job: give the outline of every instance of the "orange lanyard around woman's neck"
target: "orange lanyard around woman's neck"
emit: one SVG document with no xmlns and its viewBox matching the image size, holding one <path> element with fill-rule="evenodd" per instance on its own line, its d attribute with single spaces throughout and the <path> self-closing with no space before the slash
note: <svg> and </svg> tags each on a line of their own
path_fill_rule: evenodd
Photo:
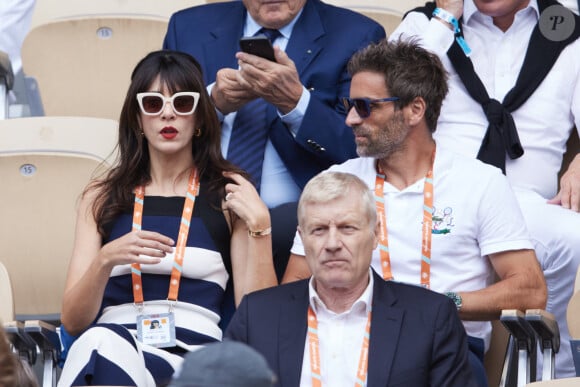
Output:
<svg viewBox="0 0 580 387">
<path fill-rule="evenodd" d="M 432 230 L 433 204 L 434 189 L 433 186 L 433 168 L 435 156 L 435 151 L 433 151 L 431 165 L 425 177 L 422 232 L 421 265 L 420 282 L 423 287 L 430 288 L 430 277 Z M 377 170 L 375 186 L 375 200 L 377 212 L 380 220 L 379 247 L 382 271 L 384 280 L 391 280 L 394 278 L 392 273 L 387 228 L 384 193 L 385 175 L 379 167 L 377 162 Z"/>
<path fill-rule="evenodd" d="M 193 168 L 190 173 L 187 192 L 182 214 L 177 242 L 175 249 L 174 260 L 171 275 L 168 296 L 168 300 L 174 302 L 177 300 L 187 240 L 190 227 L 190 223 L 194 208 L 196 196 L 199 194 L 199 177 L 195 168 Z M 144 300 L 142 286 L 141 268 L 139 263 L 133 263 L 131 266 L 134 301 L 135 305 L 142 307 Z M 143 204 L 145 195 L 145 188 L 141 186 L 135 189 L 135 196 L 133 218 L 133 231 L 142 229 Z"/>
</svg>

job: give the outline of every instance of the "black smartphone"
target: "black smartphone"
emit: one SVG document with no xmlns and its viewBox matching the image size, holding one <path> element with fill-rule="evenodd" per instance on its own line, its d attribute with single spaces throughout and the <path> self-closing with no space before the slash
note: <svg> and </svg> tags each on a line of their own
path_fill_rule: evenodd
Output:
<svg viewBox="0 0 580 387">
<path fill-rule="evenodd" d="M 239 42 L 241 50 L 244 52 L 264 58 L 271 61 L 275 61 L 274 50 L 272 45 L 269 39 L 264 35 L 256 35 L 258 36 L 246 37 L 242 37 Z"/>
</svg>

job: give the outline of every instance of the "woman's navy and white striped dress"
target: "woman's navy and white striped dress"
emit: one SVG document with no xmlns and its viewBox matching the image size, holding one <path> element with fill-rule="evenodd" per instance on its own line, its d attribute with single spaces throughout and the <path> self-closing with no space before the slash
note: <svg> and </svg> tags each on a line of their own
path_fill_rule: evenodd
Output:
<svg viewBox="0 0 580 387">
<path fill-rule="evenodd" d="M 100 312 L 95 325 L 83 333 L 71 347 L 58 386 L 101 384 L 106 385 L 121 385 L 154 386 L 168 382 L 176 369 L 180 367 L 183 353 L 204 344 L 222 340 L 221 317 L 230 315 L 233 311 L 233 300 L 230 277 L 231 267 L 229 252 L 230 232 L 220 207 L 219 199 L 210 204 L 202 181 L 191 222 L 179 291 L 178 301 L 174 307 L 177 348 L 160 349 L 138 342 L 134 337 L 138 312 L 133 302 L 131 267 L 127 265 L 115 267 L 107 284 Z M 180 197 L 157 197 L 145 196 L 142 229 L 156 231 L 177 240 L 184 199 Z M 169 279 L 173 262 L 173 253 L 155 265 L 141 265 L 145 305 L 143 313 L 150 314 L 167 313 L 169 309 L 168 301 Z M 132 212 L 123 214 L 110 226 L 110 241 L 130 232 L 132 224 Z M 145 366 L 148 372 L 143 372 Z"/>
</svg>

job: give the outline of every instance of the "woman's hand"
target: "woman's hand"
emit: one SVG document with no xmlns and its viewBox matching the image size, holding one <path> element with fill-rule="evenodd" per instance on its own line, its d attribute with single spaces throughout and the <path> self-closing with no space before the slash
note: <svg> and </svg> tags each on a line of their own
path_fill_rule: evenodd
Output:
<svg viewBox="0 0 580 387">
<path fill-rule="evenodd" d="M 170 238 L 156 232 L 140 230 L 131 232 L 104 245 L 99 254 L 99 258 L 105 266 L 112 267 L 119 265 L 136 263 L 143 264 L 158 264 L 165 255 L 173 252 L 174 241 Z"/>
<path fill-rule="evenodd" d="M 254 231 L 264 230 L 270 227 L 270 218 L 268 208 L 262 200 L 254 186 L 247 180 L 239 174 L 231 172 L 223 172 L 224 176 L 234 181 L 234 183 L 228 183 L 225 187 L 226 195 L 225 197 L 224 208 L 232 211 L 241 219 L 245 222 L 249 230 Z"/>
<path fill-rule="evenodd" d="M 234 182 L 225 185 L 226 196 L 223 203 L 224 210 L 232 211 L 238 216 L 232 225 L 231 254 L 235 301 L 237 306 L 244 295 L 257 290 L 277 285 L 277 281 L 273 263 L 272 250 L 270 213 L 267 207 L 261 199 L 255 187 L 247 180 L 238 174 L 224 171 L 223 175 Z M 247 230 L 260 234 L 251 235 Z"/>
</svg>

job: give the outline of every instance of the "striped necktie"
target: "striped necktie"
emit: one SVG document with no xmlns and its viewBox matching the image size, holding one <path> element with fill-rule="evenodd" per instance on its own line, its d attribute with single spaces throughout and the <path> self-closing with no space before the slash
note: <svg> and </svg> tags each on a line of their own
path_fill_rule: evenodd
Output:
<svg viewBox="0 0 580 387">
<path fill-rule="evenodd" d="M 259 98 L 246 104 L 238 111 L 233 125 L 232 132 L 228 148 L 227 159 L 249 173 L 259 191 L 261 180 L 264 155 L 268 134 L 266 124 L 266 114 L 267 102 L 261 98 Z M 281 35 L 279 31 L 275 30 L 262 28 L 258 33 L 266 35 L 272 42 Z"/>
</svg>

